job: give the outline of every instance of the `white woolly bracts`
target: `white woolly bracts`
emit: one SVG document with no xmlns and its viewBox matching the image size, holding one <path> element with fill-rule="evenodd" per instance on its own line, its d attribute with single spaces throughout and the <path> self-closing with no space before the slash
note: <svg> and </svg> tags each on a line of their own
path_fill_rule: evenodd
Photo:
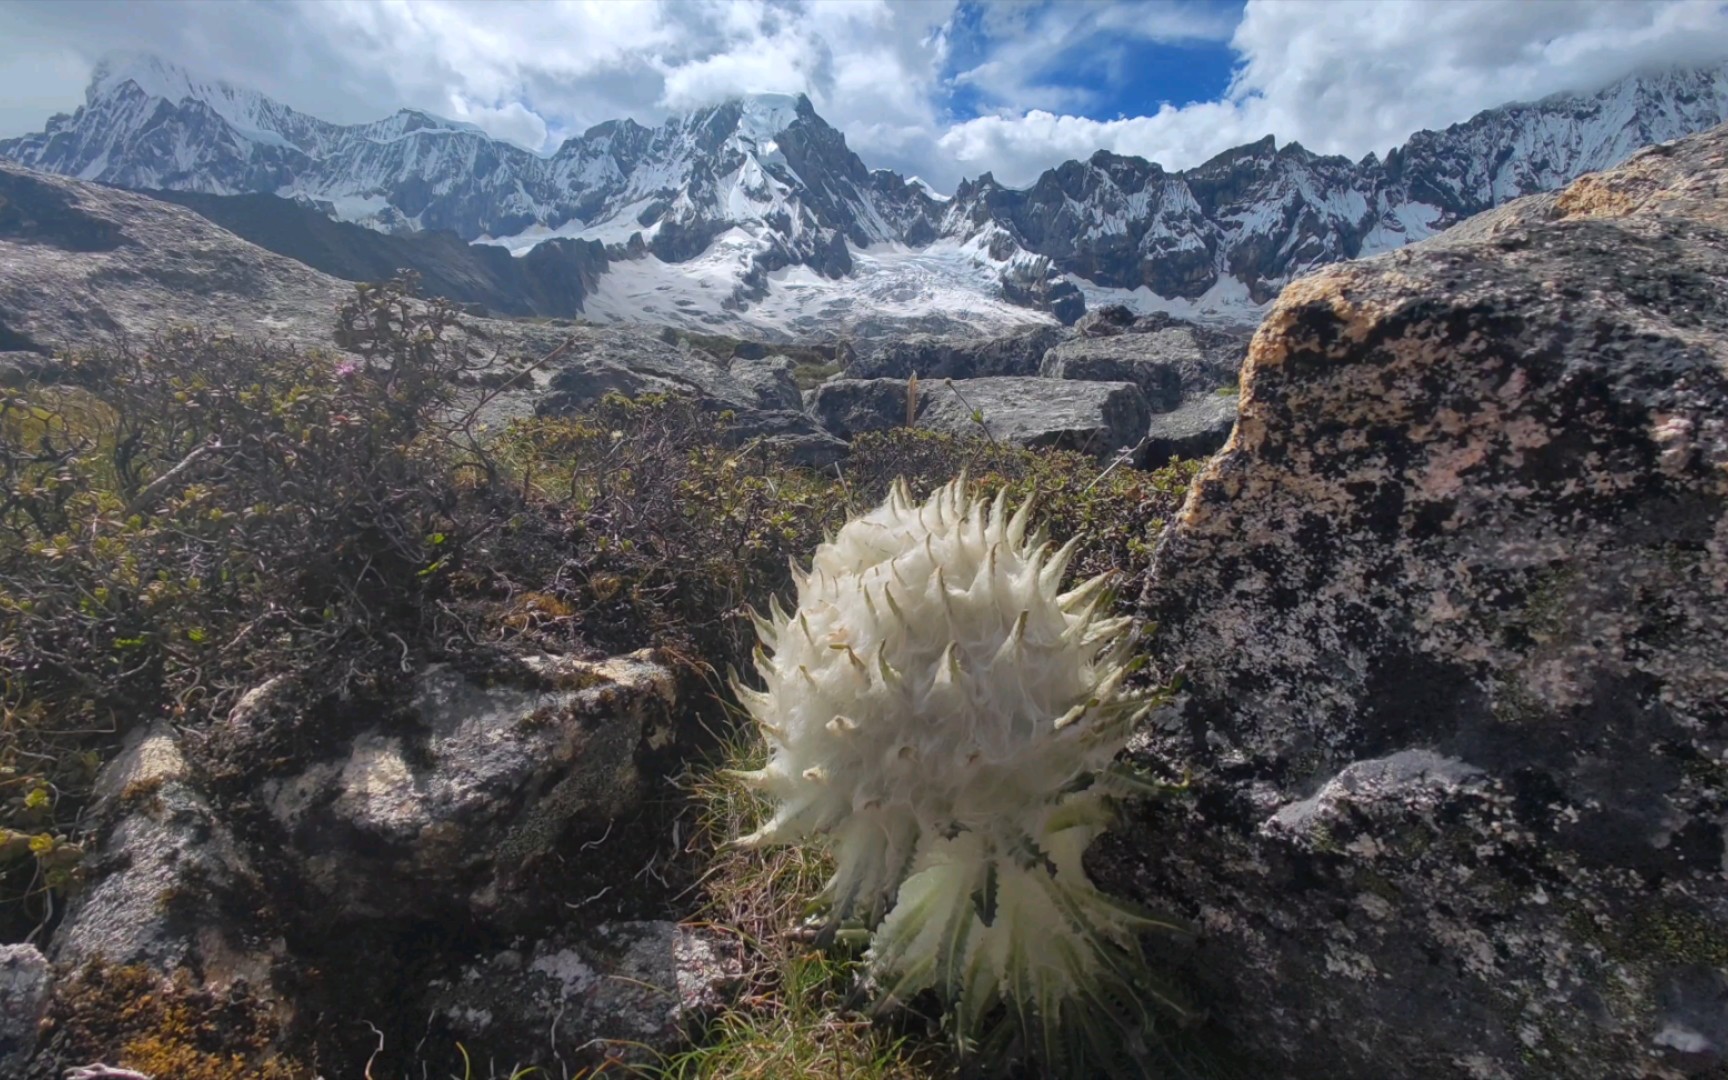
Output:
<svg viewBox="0 0 1728 1080">
<path fill-rule="evenodd" d="M 834 920 L 854 919 L 877 929 L 870 955 L 880 985 L 899 998 L 935 985 L 978 1019 L 998 1001 L 1058 1013 L 1102 945 L 1138 954 L 1134 938 L 1146 920 L 1097 892 L 1080 868 L 1080 855 L 1111 818 L 1103 784 L 1091 782 L 1122 748 L 1149 701 L 1124 689 L 1132 645 L 1131 620 L 1109 616 L 1108 573 L 1063 591 L 1060 586 L 1078 540 L 1053 551 L 1041 533 L 1028 535 L 1031 499 L 1009 515 L 1003 493 L 989 503 L 968 498 L 964 476 L 917 504 L 899 481 L 885 501 L 818 547 L 807 573 L 794 566 L 798 602 L 790 613 L 775 600 L 767 617 L 757 617 L 759 690 L 733 688 L 768 740 L 769 763 L 744 777 L 775 802 L 772 820 L 739 842 L 748 846 L 821 840 L 836 858 L 836 872 L 825 893 Z"/>
</svg>

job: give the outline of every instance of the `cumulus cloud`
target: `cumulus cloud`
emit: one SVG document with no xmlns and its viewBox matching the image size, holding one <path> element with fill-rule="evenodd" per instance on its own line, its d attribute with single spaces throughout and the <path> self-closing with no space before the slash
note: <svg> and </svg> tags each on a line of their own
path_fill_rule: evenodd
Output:
<svg viewBox="0 0 1728 1080">
<path fill-rule="evenodd" d="M 942 188 L 987 170 L 1008 183 L 1028 183 L 1043 169 L 1104 147 L 1181 168 L 1264 134 L 1351 156 L 1395 145 L 1417 128 L 1442 126 L 1506 101 L 1599 86 L 1643 66 L 1728 58 L 1728 8 L 1719 0 L 1383 0 L 1379 3 L 1185 0 L 1155 3 L 972 2 L 968 0 L 396 0 L 289 0 L 281 3 L 100 0 L 66 4 L 0 0 L 0 136 L 38 129 L 49 113 L 76 107 L 91 66 L 103 53 L 123 48 L 154 52 L 206 75 L 250 86 L 306 112 L 340 122 L 364 122 L 406 105 L 476 124 L 499 137 L 545 152 L 594 123 L 623 116 L 654 123 L 671 113 L 750 91 L 805 92 L 869 165 L 918 174 Z M 1149 102 L 1129 116 L 1105 115 L 1093 80 L 1074 78 L 1078 70 L 1108 77 L 1163 47 L 1227 43 L 1237 62 L 1234 80 L 1219 100 L 1170 105 Z"/>
<path fill-rule="evenodd" d="M 1270 134 L 1324 152 L 1356 157 L 1401 143 L 1412 131 L 1461 122 L 1482 109 L 1559 92 L 1595 89 L 1644 68 L 1728 59 L 1728 6 L 1717 0 L 1519 0 L 1503 3 L 1444 0 L 1385 0 L 1370 7 L 1350 3 L 1250 0 L 1230 41 L 1241 63 L 1223 100 L 1159 109 L 1149 115 L 1103 120 L 1036 109 L 977 117 L 954 124 L 937 141 L 968 173 L 992 169 L 1003 183 L 1027 184 L 1042 170 L 1100 148 L 1150 158 L 1172 169 L 1194 166 L 1216 153 Z"/>
</svg>

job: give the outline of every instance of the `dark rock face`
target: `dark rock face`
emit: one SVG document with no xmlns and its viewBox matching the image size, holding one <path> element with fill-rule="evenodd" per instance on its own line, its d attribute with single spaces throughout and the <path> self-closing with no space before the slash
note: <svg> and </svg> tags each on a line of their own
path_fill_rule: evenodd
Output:
<svg viewBox="0 0 1728 1080">
<path fill-rule="evenodd" d="M 1065 339 L 1067 334 L 1059 327 L 1042 326 L 1011 334 L 984 339 L 954 336 L 914 335 L 888 341 L 870 353 L 857 356 L 846 366 L 845 377 L 855 379 L 888 378 L 904 379 L 915 373 L 922 379 L 971 379 L 980 377 L 1037 375 L 1045 353 Z"/>
<path fill-rule="evenodd" d="M 1206 358 L 1191 335 L 1176 329 L 1159 334 L 1129 335 L 1104 338 L 1084 338 L 1055 346 L 1046 353 L 1037 372 L 1045 378 L 1099 381 L 1128 381 L 1140 386 L 1153 413 L 1169 412 L 1179 406 L 1185 394 L 1205 381 Z"/>
<path fill-rule="evenodd" d="M 729 431 L 729 441 L 738 446 L 760 445 L 781 456 L 788 464 L 819 470 L 826 470 L 849 454 L 849 444 L 822 428 L 815 419 L 801 410 L 761 410 L 736 413 Z"/>
<path fill-rule="evenodd" d="M 401 269 L 411 269 L 420 275 L 422 294 L 485 307 L 501 315 L 576 316 L 609 262 L 602 243 L 563 238 L 544 241 L 519 259 L 500 246 L 468 243 L 451 231 L 426 231 L 392 234 L 332 219 L 314 207 L 271 194 L 215 195 L 197 192 L 153 191 L 152 196 L 187 207 L 237 236 L 330 275 L 350 281 L 383 281 Z"/>
<path fill-rule="evenodd" d="M 1728 898 L 1723 827 L 1728 798 L 1728 302 L 1728 127 L 1637 154 L 1622 167 L 1481 216 L 1433 242 L 1316 274 L 1288 287 L 1252 343 L 1234 439 L 1206 468 L 1159 549 L 1142 597 L 1159 671 L 1186 675 L 1186 691 L 1139 739 L 1141 758 L 1197 772 L 1191 795 L 1149 806 L 1101 852 L 1115 887 L 1187 913 L 1202 930 L 1191 964 L 1218 1021 L 1268 1062 L 1267 1073 L 1302 1078 L 1716 1076 L 1728 1061 Z"/>
<path fill-rule="evenodd" d="M 727 370 L 729 375 L 754 395 L 760 407 L 767 409 L 802 410 L 802 395 L 794 375 L 796 364 L 791 358 L 781 355 L 747 356 L 736 352 Z"/>
<path fill-rule="evenodd" d="M 905 380 L 883 378 L 879 379 L 832 379 L 807 393 L 807 409 L 827 430 L 842 439 L 849 440 L 863 433 L 888 430 L 907 423 L 909 407 L 915 411 L 916 403 L 909 404 L 908 384 Z"/>
<path fill-rule="evenodd" d="M 666 343 L 662 338 L 623 328 L 589 328 L 576 335 L 568 360 L 553 373 L 537 410 L 550 415 L 577 411 L 594 404 L 611 391 L 633 397 L 648 393 L 687 393 L 716 408 L 754 409 L 762 406 L 758 391 L 732 376 L 706 353 Z"/>
</svg>

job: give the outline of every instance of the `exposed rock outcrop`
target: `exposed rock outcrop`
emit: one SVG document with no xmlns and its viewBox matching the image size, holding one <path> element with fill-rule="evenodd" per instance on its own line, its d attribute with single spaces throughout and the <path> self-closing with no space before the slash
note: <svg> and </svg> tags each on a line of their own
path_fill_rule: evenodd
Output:
<svg viewBox="0 0 1728 1080">
<path fill-rule="evenodd" d="M 1142 758 L 1196 768 L 1191 796 L 1151 805 L 1101 853 L 1117 886 L 1189 914 L 1203 931 L 1193 966 L 1219 1021 L 1279 1075 L 1309 1078 L 1719 1076 L 1728 1058 L 1728 538 L 1728 128 L 1638 153 L 1623 166 L 1484 215 L 1433 241 L 1373 260 L 1327 269 L 1287 287 L 1252 343 L 1234 437 L 1206 468 L 1160 547 L 1143 598 L 1162 675 L 1183 674 L 1187 690 L 1142 739 Z"/>
<path fill-rule="evenodd" d="M 1237 397 L 1233 393 L 1194 394 L 1173 411 L 1153 415 L 1148 429 L 1143 457 L 1146 467 L 1159 468 L 1172 458 L 1191 459 L 1206 458 L 1224 446 L 1235 424 L 1237 416 Z"/>
<path fill-rule="evenodd" d="M 1120 335 L 1081 337 L 1052 346 L 1042 359 L 1037 373 L 1051 378 L 1131 381 L 1142 387 L 1154 412 L 1172 411 L 1187 396 L 1210 393 L 1235 380 L 1242 353 L 1228 343 L 1208 349 L 1189 325 L 1173 324 L 1152 327 L 1139 324 Z"/>
</svg>

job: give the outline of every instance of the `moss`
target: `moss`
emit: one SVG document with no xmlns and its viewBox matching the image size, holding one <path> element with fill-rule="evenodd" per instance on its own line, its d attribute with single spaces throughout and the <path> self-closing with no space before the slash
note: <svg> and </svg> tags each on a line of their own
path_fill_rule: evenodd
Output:
<svg viewBox="0 0 1728 1080">
<path fill-rule="evenodd" d="M 314 1071 L 275 1049 L 280 1032 L 268 1006 L 239 985 L 218 994 L 200 986 L 183 969 L 167 979 L 141 966 L 114 967 L 92 962 L 58 990 L 46 1020 L 47 1048 L 43 1055 L 66 1065 L 103 1060 L 155 1077 L 182 1080 L 312 1080 Z"/>
</svg>

